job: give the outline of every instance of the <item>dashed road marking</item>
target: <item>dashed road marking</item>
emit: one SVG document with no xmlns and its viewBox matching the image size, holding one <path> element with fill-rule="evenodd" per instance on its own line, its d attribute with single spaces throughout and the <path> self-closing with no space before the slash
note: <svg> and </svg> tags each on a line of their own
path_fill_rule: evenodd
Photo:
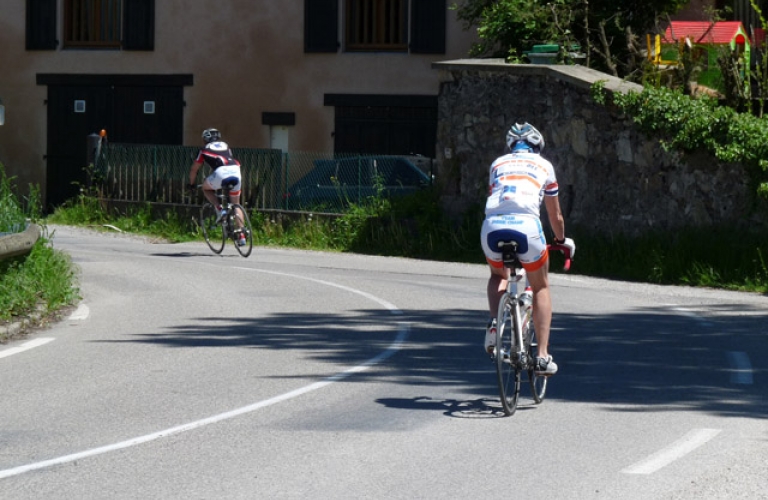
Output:
<svg viewBox="0 0 768 500">
<path fill-rule="evenodd" d="M 699 311 L 697 311 L 677 306 L 670 306 L 672 310 L 692 319 L 697 322 L 701 326 L 706 327 L 710 327 L 715 326 L 713 322 L 703 317 Z"/>
<path fill-rule="evenodd" d="M 84 320 L 88 318 L 89 314 L 89 308 L 85 304 L 81 304 L 67 319 L 71 321 L 75 321 Z"/>
<path fill-rule="evenodd" d="M 730 379 L 731 383 L 749 385 L 753 384 L 753 372 L 750 360 L 748 356 L 745 352 L 735 351 L 728 352 L 728 357 L 731 368 L 731 375 Z"/>
</svg>

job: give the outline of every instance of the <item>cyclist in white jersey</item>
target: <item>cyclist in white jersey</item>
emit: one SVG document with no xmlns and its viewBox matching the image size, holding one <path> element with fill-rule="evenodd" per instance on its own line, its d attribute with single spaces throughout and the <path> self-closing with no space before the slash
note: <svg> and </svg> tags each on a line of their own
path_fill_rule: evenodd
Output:
<svg viewBox="0 0 768 500">
<path fill-rule="evenodd" d="M 575 245 L 572 239 L 565 237 L 565 227 L 558 196 L 558 186 L 554 169 L 549 161 L 539 155 L 545 143 L 542 135 L 529 123 L 515 124 L 509 130 L 506 141 L 510 153 L 496 159 L 490 167 L 489 190 L 481 233 L 481 244 L 491 271 L 487 291 L 491 318 L 486 332 L 485 351 L 492 352 L 496 342 L 496 320 L 500 298 L 506 289 L 510 273 L 504 266 L 498 242 L 514 239 L 518 244 L 518 258 L 525 269 L 533 294 L 533 320 L 538 342 L 536 373 L 543 375 L 554 375 L 557 371 L 557 366 L 548 351 L 552 310 L 548 276 L 549 259 L 546 240 L 540 219 L 540 207 L 543 199 L 554 236 L 554 243 L 569 247 L 572 256 L 575 251 Z"/>
</svg>

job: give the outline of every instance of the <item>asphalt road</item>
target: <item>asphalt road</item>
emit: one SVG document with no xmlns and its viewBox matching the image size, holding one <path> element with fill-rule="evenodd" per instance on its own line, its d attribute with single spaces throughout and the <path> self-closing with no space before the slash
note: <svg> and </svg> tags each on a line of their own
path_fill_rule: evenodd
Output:
<svg viewBox="0 0 768 500">
<path fill-rule="evenodd" d="M 458 498 L 628 499 L 768 498 L 768 405 L 767 374 L 768 296 L 615 282 L 578 276 L 578 259 L 571 275 L 553 275 L 555 315 L 551 348 L 561 371 L 551 379 L 545 403 L 534 405 L 525 387 L 518 413 L 505 419 L 497 401 L 494 367 L 482 352 L 487 272 L 483 266 L 257 247 L 245 260 L 230 245 L 221 257 L 210 253 L 204 243 L 168 244 L 59 226 L 54 234 L 54 246 L 70 253 L 81 270 L 82 305 L 66 320 L 0 348 L 0 499 L 435 499 Z"/>
</svg>

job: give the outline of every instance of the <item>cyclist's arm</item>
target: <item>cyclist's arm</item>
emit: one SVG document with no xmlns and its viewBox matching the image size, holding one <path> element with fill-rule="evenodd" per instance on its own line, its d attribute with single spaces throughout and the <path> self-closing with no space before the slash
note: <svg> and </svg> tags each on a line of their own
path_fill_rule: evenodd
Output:
<svg viewBox="0 0 768 500">
<path fill-rule="evenodd" d="M 564 220 L 559 202 L 559 198 L 556 194 L 555 196 L 545 196 L 544 201 L 550 224 L 553 231 L 555 239 L 561 241 L 565 239 L 565 227 Z"/>
<path fill-rule="evenodd" d="M 199 170 L 202 165 L 202 162 L 193 162 L 190 168 L 189 175 L 189 184 L 193 186 L 196 182 L 197 176 Z"/>
</svg>

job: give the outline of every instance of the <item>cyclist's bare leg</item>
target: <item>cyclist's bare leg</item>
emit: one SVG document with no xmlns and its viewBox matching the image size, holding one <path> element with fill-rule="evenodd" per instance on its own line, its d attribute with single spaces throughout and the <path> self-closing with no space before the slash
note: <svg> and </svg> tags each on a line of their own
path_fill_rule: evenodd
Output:
<svg viewBox="0 0 768 500">
<path fill-rule="evenodd" d="M 220 205 L 220 201 L 216 195 L 215 189 L 213 187 L 206 179 L 202 185 L 203 193 L 206 198 L 212 205 L 218 209 L 219 205 Z"/>
<path fill-rule="evenodd" d="M 237 216 L 235 219 L 235 223 L 238 228 L 242 228 L 244 219 L 243 214 L 241 214 L 239 209 L 237 209 Z M 231 203 L 235 204 L 239 204 L 240 202 L 240 196 L 239 194 L 235 195 L 230 194 L 230 199 Z"/>
<path fill-rule="evenodd" d="M 490 315 L 491 318 L 496 318 L 498 314 L 498 310 L 499 302 L 506 289 L 508 283 L 508 279 L 510 275 L 510 269 L 502 267 L 500 268 L 489 266 L 491 273 L 487 286 L 487 293 Z"/>
<path fill-rule="evenodd" d="M 552 311 L 552 307 L 550 289 L 548 279 L 548 263 L 536 271 L 527 271 L 528 280 L 533 292 L 533 318 L 534 328 L 538 342 L 538 350 L 537 357 L 547 358 L 548 354 L 548 345 L 550 334 Z"/>
</svg>

